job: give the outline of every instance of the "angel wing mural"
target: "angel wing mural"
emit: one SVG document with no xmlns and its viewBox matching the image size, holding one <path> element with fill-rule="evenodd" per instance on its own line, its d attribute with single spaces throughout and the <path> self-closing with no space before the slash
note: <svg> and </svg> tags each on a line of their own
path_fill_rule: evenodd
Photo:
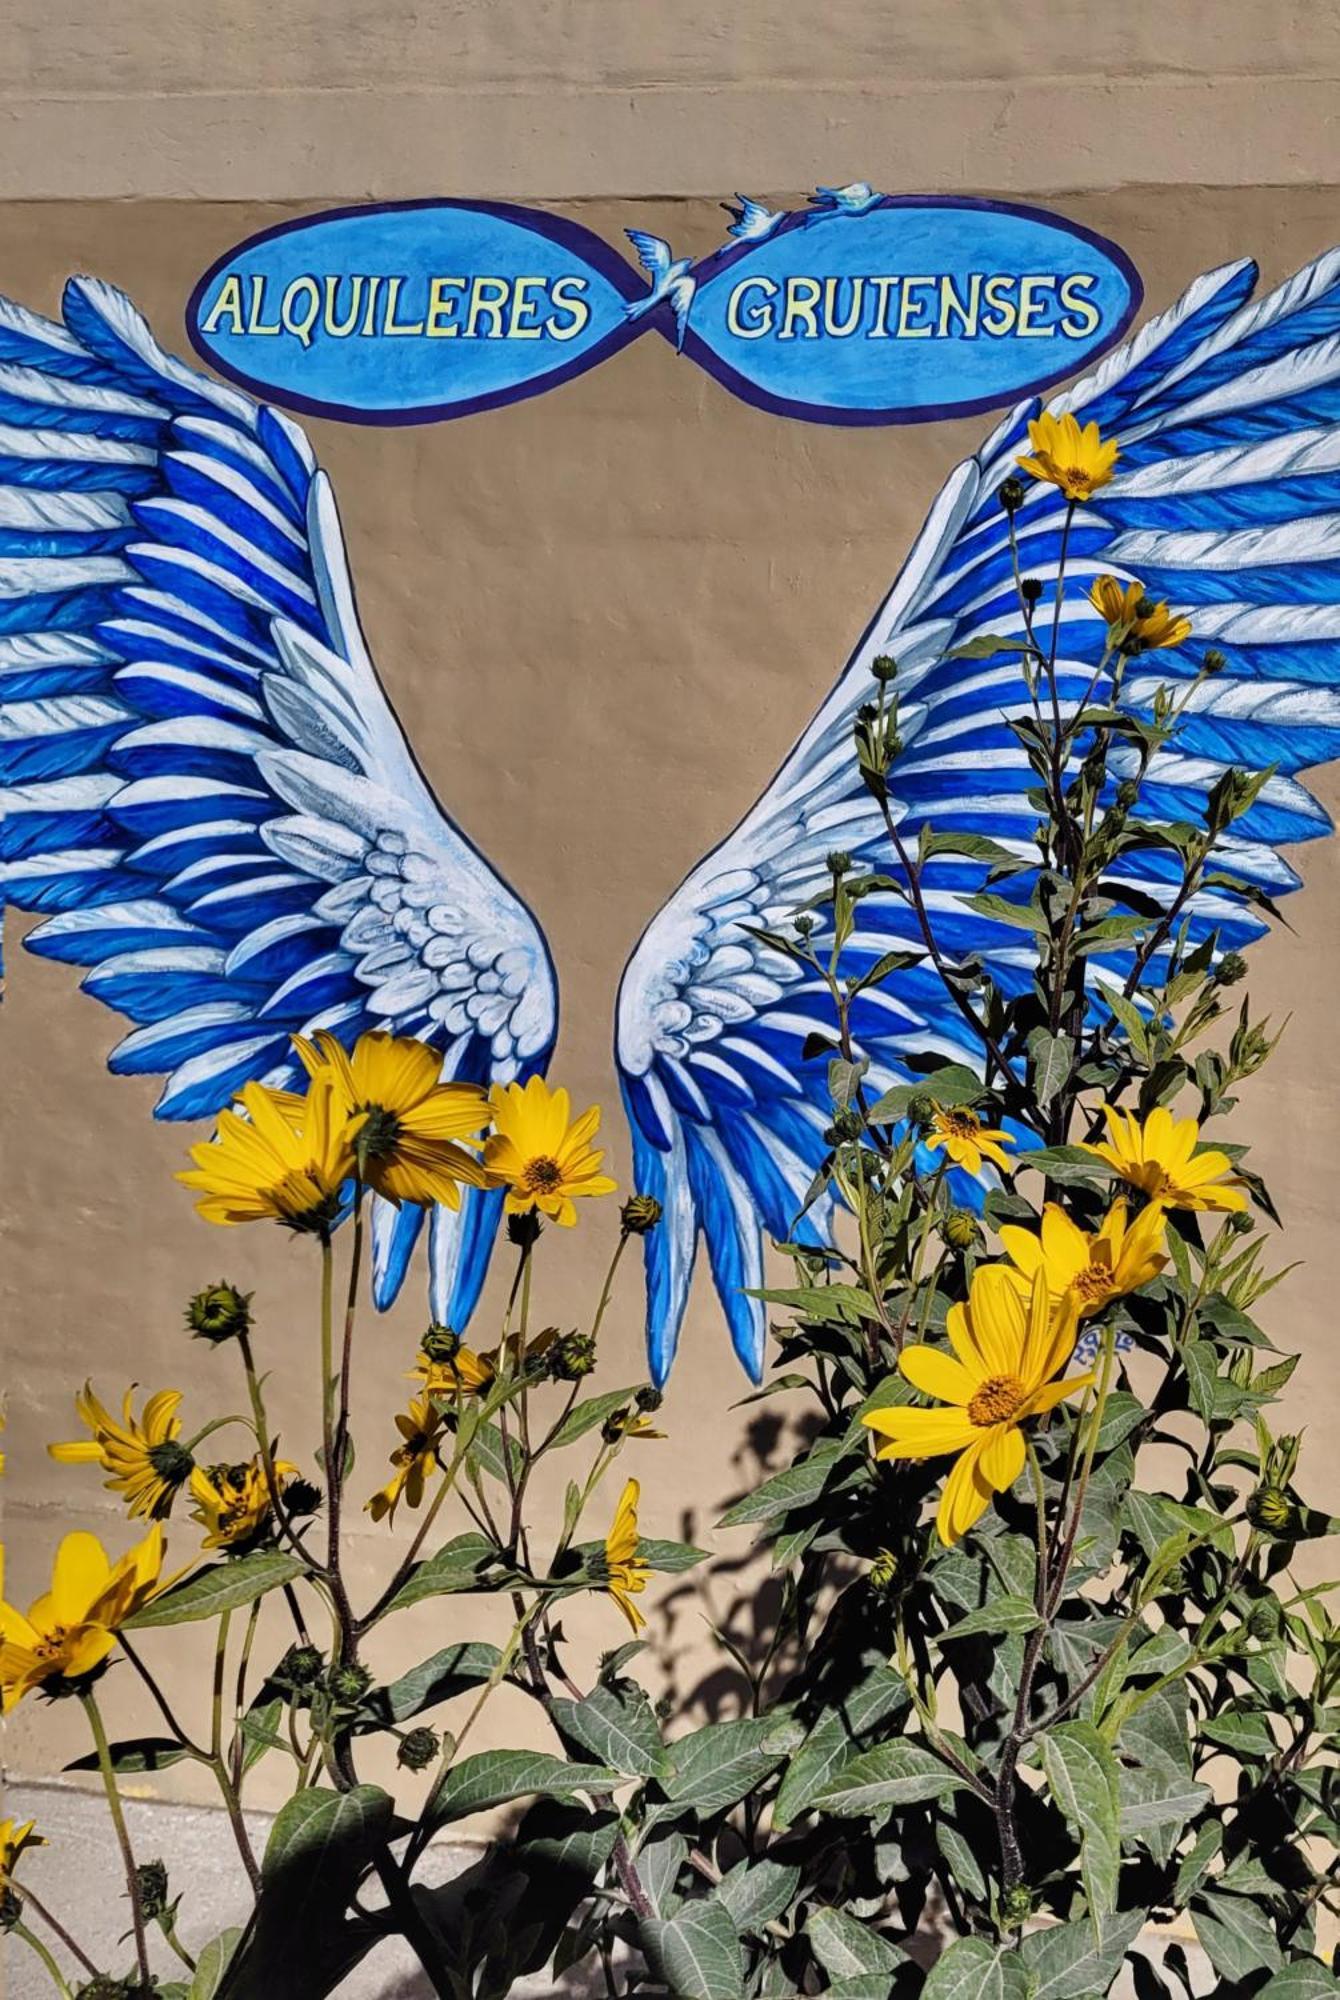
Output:
<svg viewBox="0 0 1340 2000">
<path fill-rule="evenodd" d="M 216 1114 L 249 1078 L 296 1080 L 290 1036 L 324 1026 L 346 1041 L 373 1025 L 419 1036 L 441 1048 L 445 1075 L 487 1084 L 544 1071 L 556 1034 L 556 984 L 546 943 L 531 913 L 438 804 L 406 741 L 363 641 L 332 491 L 298 425 L 167 356 L 123 294 L 81 277 L 66 286 L 61 326 L 0 300 L 0 843 L 7 900 L 44 918 L 25 940 L 33 952 L 86 968 L 83 988 L 134 1024 L 109 1058 L 114 1072 L 165 1076 L 157 1116 L 193 1120 Z M 440 1208 L 430 1225 L 433 1316 L 464 1325 L 483 1281 L 502 1196 L 468 1190 L 459 1214 Z M 384 1306 L 400 1286 L 424 1211 L 379 1203 L 374 1220 L 374 1293 Z"/>
<path fill-rule="evenodd" d="M 666 1225 L 645 1239 L 649 1358 L 660 1381 L 673 1361 L 697 1248 L 703 1243 L 738 1357 L 756 1380 L 763 1370 L 764 1307 L 746 1291 L 763 1283 L 763 1237 L 787 1238 L 827 1143 L 826 1066 L 801 1059 L 806 1036 L 834 1027 L 826 990 L 752 933 L 780 926 L 824 885 L 831 850 L 898 874 L 878 808 L 859 780 L 850 736 L 877 655 L 896 658 L 903 750 L 890 779 L 899 831 L 914 843 L 921 829 L 983 833 L 1023 854 L 1035 815 L 1025 796 L 1034 779 L 1006 720 L 1028 703 L 1016 659 L 1001 651 L 964 659 L 973 640 L 1021 633 L 1002 487 L 1026 451 L 1036 400 L 1013 409 L 976 454 L 952 471 L 902 569 L 835 686 L 761 798 L 652 919 L 626 968 L 619 995 L 616 1046 L 639 1186 L 663 1201 Z M 1258 301 L 1256 266 L 1242 260 L 1208 274 L 1047 410 L 1094 422 L 1119 445 L 1118 475 L 1073 516 L 1067 554 L 1072 585 L 1102 573 L 1131 578 L 1193 620 L 1193 640 L 1154 673 L 1127 675 L 1122 705 L 1145 715 L 1169 674 L 1194 675 L 1211 647 L 1228 663 L 1192 693 L 1173 742 L 1154 761 L 1147 808 L 1169 821 L 1200 817 L 1205 796 L 1228 766 L 1271 774 L 1235 832 L 1229 866 L 1243 882 L 1277 897 L 1299 884 L 1279 848 L 1329 832 L 1331 823 L 1298 774 L 1340 754 L 1340 252 L 1330 252 Z M 860 996 L 852 1023 L 877 1089 L 906 1078 L 906 1057 L 929 1050 L 971 1062 L 968 1035 L 934 973 L 915 966 Z M 945 951 L 979 958 L 1002 989 L 1017 989 L 1020 933 L 967 907 L 986 865 L 944 855 L 927 868 L 927 899 Z M 1052 606 L 1067 516 L 1055 487 L 1030 481 L 1014 519 L 1020 567 Z M 1077 700 L 1102 649 L 1102 620 L 1074 586 L 1061 606 L 1060 691 Z M 875 894 L 860 902 L 852 968 L 920 940 L 904 898 Z M 1255 907 L 1222 889 L 1187 905 L 1193 936 L 1238 949 L 1265 927 Z M 1173 891 L 1157 855 L 1126 857 L 1126 877 L 1164 905 Z M 806 1216 L 799 1233 L 817 1241 L 829 1221 L 822 1204 Z"/>
</svg>

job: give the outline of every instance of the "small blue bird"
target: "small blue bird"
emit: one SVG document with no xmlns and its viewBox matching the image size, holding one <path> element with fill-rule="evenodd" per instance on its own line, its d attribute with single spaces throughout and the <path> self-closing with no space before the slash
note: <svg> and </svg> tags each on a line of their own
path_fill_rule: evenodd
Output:
<svg viewBox="0 0 1340 2000">
<path fill-rule="evenodd" d="M 878 205 L 885 197 L 866 183 L 856 182 L 840 188 L 819 187 L 810 199 L 813 206 L 826 212 L 859 215 L 867 213 Z"/>
<path fill-rule="evenodd" d="M 677 351 L 682 351 L 691 306 L 698 283 L 691 275 L 691 259 L 674 259 L 667 242 L 647 232 L 629 229 L 626 233 L 651 281 L 648 296 L 624 305 L 625 318 L 631 320 L 643 317 L 664 301 L 670 301 L 675 318 Z"/>
<path fill-rule="evenodd" d="M 727 233 L 734 239 L 750 242 L 760 242 L 769 238 L 785 218 L 785 212 L 769 210 L 764 204 L 737 193 L 734 200 L 739 206 L 728 203 L 720 204 L 734 219 Z"/>
</svg>

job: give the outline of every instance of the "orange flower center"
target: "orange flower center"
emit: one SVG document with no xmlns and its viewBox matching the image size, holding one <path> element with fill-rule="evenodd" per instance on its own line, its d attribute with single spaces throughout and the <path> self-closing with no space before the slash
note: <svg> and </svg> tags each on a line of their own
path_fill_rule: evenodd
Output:
<svg viewBox="0 0 1340 2000">
<path fill-rule="evenodd" d="M 968 1418 L 974 1426 L 985 1428 L 1007 1421 L 1013 1417 L 1025 1399 L 1026 1391 L 1023 1383 L 1014 1375 L 1002 1375 L 989 1378 L 983 1383 L 968 1406 Z"/>
<path fill-rule="evenodd" d="M 552 1194 L 562 1185 L 562 1171 L 558 1162 L 550 1156 L 536 1156 L 525 1163 L 520 1179 L 522 1188 L 528 1193 L 534 1195 Z"/>
<path fill-rule="evenodd" d="M 970 1109 L 953 1109 L 937 1113 L 937 1118 L 941 1129 L 947 1136 L 963 1139 L 974 1139 L 981 1130 L 981 1122 Z"/>
<path fill-rule="evenodd" d="M 69 1629 L 63 1626 L 55 1626 L 39 1637 L 34 1649 L 35 1656 L 42 1661 L 59 1659 L 63 1656 L 69 1636 Z"/>
<path fill-rule="evenodd" d="M 1073 1279 L 1072 1288 L 1085 1303 L 1104 1302 L 1112 1290 L 1112 1274 L 1109 1267 L 1099 1262 L 1090 1262 Z"/>
</svg>

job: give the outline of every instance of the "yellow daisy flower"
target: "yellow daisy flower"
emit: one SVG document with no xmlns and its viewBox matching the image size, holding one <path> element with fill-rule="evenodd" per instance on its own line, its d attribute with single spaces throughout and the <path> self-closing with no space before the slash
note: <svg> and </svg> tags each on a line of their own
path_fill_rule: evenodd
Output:
<svg viewBox="0 0 1340 2000">
<path fill-rule="evenodd" d="M 931 1123 L 932 1129 L 922 1140 L 929 1152 L 943 1147 L 953 1163 L 975 1177 L 980 1175 L 984 1157 L 1002 1169 L 1008 1170 L 1011 1164 L 1003 1149 L 1015 1145 L 1013 1137 L 1004 1130 L 986 1127 L 976 1113 L 966 1106 L 935 1110 Z"/>
<path fill-rule="evenodd" d="M 245 1085 L 239 1101 L 247 1116 L 228 1109 L 220 1114 L 216 1138 L 190 1149 L 195 1169 L 175 1177 L 204 1196 L 196 1206 L 203 1218 L 221 1226 L 269 1219 L 299 1231 L 326 1232 L 339 1214 L 341 1189 L 355 1169 L 354 1144 L 361 1120 L 349 1120 L 328 1078 L 314 1084 L 302 1100 L 252 1082 Z"/>
<path fill-rule="evenodd" d="M 550 1091 L 542 1078 L 533 1075 L 524 1086 L 515 1083 L 493 1089 L 492 1098 L 495 1131 L 485 1144 L 484 1163 L 507 1184 L 506 1210 L 513 1214 L 537 1209 L 565 1228 L 576 1223 L 574 1198 L 614 1193 L 617 1183 L 598 1171 L 605 1155 L 590 1145 L 600 1124 L 600 1109 L 594 1106 L 570 1124 L 570 1102 L 566 1089 Z"/>
<path fill-rule="evenodd" d="M 911 1345 L 899 1356 L 900 1371 L 913 1386 L 951 1406 L 942 1410 L 896 1406 L 869 1412 L 862 1421 L 888 1440 L 877 1449 L 879 1458 L 921 1460 L 956 1453 L 956 1461 L 946 1480 L 937 1515 L 937 1529 L 945 1545 L 955 1545 L 984 1513 L 994 1493 L 1008 1490 L 1025 1465 L 1024 1420 L 1048 1410 L 1093 1380 L 1092 1374 L 1055 1380 L 1073 1353 L 1078 1319 L 1072 1298 L 1054 1310 L 1044 1273 L 1039 1268 L 1026 1301 L 1007 1268 L 988 1264 L 975 1272 L 968 1303 L 951 1306 L 946 1321 L 952 1354 L 928 1345 Z"/>
<path fill-rule="evenodd" d="M 416 1039 L 374 1030 L 361 1036 L 350 1054 L 330 1033 L 318 1032 L 312 1041 L 296 1036 L 293 1045 L 314 1083 L 328 1077 L 340 1112 L 359 1121 L 355 1147 L 358 1169 L 366 1183 L 393 1203 L 460 1205 L 460 1183 L 483 1187 L 495 1184 L 474 1155 L 455 1141 L 476 1139 L 490 1121 L 486 1092 L 474 1084 L 441 1081 L 441 1053 Z"/>
<path fill-rule="evenodd" d="M 176 1412 L 182 1399 L 181 1392 L 163 1389 L 148 1399 L 138 1422 L 132 1411 L 133 1386 L 126 1391 L 119 1422 L 103 1405 L 88 1382 L 75 1400 L 78 1416 L 92 1434 L 91 1439 L 49 1444 L 48 1454 L 61 1463 L 97 1463 L 111 1475 L 104 1486 L 124 1496 L 131 1517 L 162 1518 L 169 1513 L 177 1491 L 193 1470 L 194 1459 L 177 1440 L 181 1427 Z"/>
<path fill-rule="evenodd" d="M 112 1565 L 98 1538 L 82 1531 L 65 1535 L 55 1556 L 51 1586 L 25 1613 L 0 1601 L 0 1697 L 7 1713 L 31 1690 L 58 1681 L 75 1683 L 95 1671 L 112 1651 L 117 1631 L 136 1612 L 177 1579 L 161 1579 L 163 1548 L 161 1523 L 155 1522 L 147 1536 Z"/>
<path fill-rule="evenodd" d="M 477 1394 L 488 1388 L 496 1376 L 496 1354 L 478 1354 L 462 1343 L 452 1358 L 433 1360 L 420 1350 L 414 1377 L 422 1382 L 424 1395 L 442 1397 Z"/>
<path fill-rule="evenodd" d="M 1021 1293 L 1029 1294 L 1038 1271 L 1043 1273 L 1055 1309 L 1067 1293 L 1072 1294 L 1081 1320 L 1101 1311 L 1112 1299 L 1133 1292 L 1157 1276 L 1169 1260 L 1162 1254 L 1166 1228 L 1165 1215 L 1157 1205 L 1148 1206 L 1128 1225 L 1128 1203 L 1118 1198 L 1095 1233 L 1084 1232 L 1055 1203 L 1045 1205 L 1039 1234 L 1008 1223 L 998 1229 L 1002 1244 L 1016 1269 L 1012 1274 Z"/>
<path fill-rule="evenodd" d="M 1119 1176 L 1161 1206 L 1198 1211 L 1238 1212 L 1247 1209 L 1247 1196 L 1241 1187 L 1221 1181 L 1232 1169 L 1232 1161 L 1221 1151 L 1211 1148 L 1198 1152 L 1199 1126 L 1194 1118 L 1176 1119 L 1166 1107 L 1157 1107 L 1142 1125 L 1134 1113 L 1104 1105 L 1103 1110 L 1109 1140 L 1081 1147 L 1101 1160 Z"/>
<path fill-rule="evenodd" d="M 7 1890 L 11 1884 L 16 1864 L 23 1853 L 30 1847 L 48 1844 L 45 1838 L 34 1831 L 35 1822 L 29 1821 L 20 1826 L 11 1818 L 0 1819 L 0 1891 Z"/>
<path fill-rule="evenodd" d="M 437 1465 L 437 1445 L 445 1430 L 444 1419 L 434 1407 L 428 1393 L 412 1398 L 407 1413 L 398 1413 L 394 1420 L 403 1442 L 390 1453 L 390 1463 L 396 1468 L 392 1479 L 365 1503 L 375 1523 L 387 1517 L 393 1522 L 396 1508 L 402 1497 L 410 1508 L 417 1508 L 422 1502 L 426 1484 Z"/>
<path fill-rule="evenodd" d="M 1069 502 L 1087 501 L 1095 491 L 1110 481 L 1119 450 L 1115 440 L 1103 441 L 1094 421 L 1082 427 L 1069 412 L 1058 418 L 1045 411 L 1028 426 L 1033 455 L 1019 457 L 1017 463 L 1036 478 L 1056 486 Z"/>
<path fill-rule="evenodd" d="M 239 1464 L 213 1466 L 207 1471 L 197 1467 L 190 1477 L 190 1491 L 195 1502 L 191 1517 L 207 1530 L 202 1545 L 206 1549 L 226 1549 L 241 1553 L 264 1538 L 273 1527 L 269 1487 L 262 1458 L 258 1456 Z M 274 1471 L 279 1491 L 298 1473 L 298 1467 L 289 1461 L 275 1460 Z"/>
<path fill-rule="evenodd" d="M 1124 586 L 1112 575 L 1102 575 L 1095 580 L 1088 593 L 1090 602 L 1109 627 L 1114 647 L 1129 655 L 1179 646 L 1190 636 L 1193 627 L 1187 618 L 1171 613 L 1166 602 L 1148 600 L 1142 583 L 1133 579 Z"/>
<path fill-rule="evenodd" d="M 640 1495 L 639 1482 L 630 1478 L 623 1488 L 605 1544 L 606 1590 L 625 1615 L 635 1634 L 647 1622 L 631 1599 L 645 1590 L 649 1567 L 637 1554 L 639 1543 L 637 1508 Z"/>
</svg>

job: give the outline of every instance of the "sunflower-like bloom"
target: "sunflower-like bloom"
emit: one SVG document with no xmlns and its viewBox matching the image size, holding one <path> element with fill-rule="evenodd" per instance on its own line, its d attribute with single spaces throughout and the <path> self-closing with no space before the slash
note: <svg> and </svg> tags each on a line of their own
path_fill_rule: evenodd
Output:
<svg viewBox="0 0 1340 2000">
<path fill-rule="evenodd" d="M 476 1139 L 490 1121 L 487 1093 L 475 1084 L 441 1081 L 442 1055 L 421 1041 L 374 1030 L 361 1036 L 350 1054 L 330 1033 L 318 1032 L 312 1041 L 296 1036 L 293 1044 L 314 1085 L 327 1078 L 333 1088 L 338 1112 L 357 1123 L 355 1148 L 358 1170 L 368 1185 L 395 1204 L 442 1204 L 459 1209 L 461 1183 L 482 1187 L 496 1184 L 473 1154 L 456 1141 Z"/>
<path fill-rule="evenodd" d="M 1166 1107 L 1157 1107 L 1143 1124 L 1133 1113 L 1104 1105 L 1103 1109 L 1109 1140 L 1080 1147 L 1101 1160 L 1119 1176 L 1162 1207 L 1202 1211 L 1239 1212 L 1247 1208 L 1247 1197 L 1242 1188 L 1221 1179 L 1233 1169 L 1228 1155 L 1213 1147 L 1198 1152 L 1199 1126 L 1194 1118 L 1176 1119 Z"/>
<path fill-rule="evenodd" d="M 28 1848 L 48 1844 L 45 1838 L 34 1831 L 35 1822 L 30 1821 L 18 1826 L 12 1818 L 0 1819 L 0 1892 L 10 1887 L 17 1862 Z"/>
<path fill-rule="evenodd" d="M 61 1463 L 97 1463 L 111 1475 L 104 1483 L 107 1489 L 122 1494 L 131 1516 L 157 1520 L 168 1515 L 177 1491 L 193 1470 L 194 1462 L 189 1452 L 177 1441 L 181 1425 L 176 1413 L 182 1399 L 180 1391 L 161 1390 L 148 1399 L 138 1422 L 132 1413 L 133 1386 L 125 1392 L 121 1419 L 111 1416 L 88 1382 L 75 1400 L 78 1416 L 92 1434 L 91 1439 L 49 1444 L 48 1454 Z"/>
<path fill-rule="evenodd" d="M 933 1152 L 943 1147 L 952 1163 L 975 1177 L 980 1175 L 984 1157 L 1002 1169 L 1008 1170 L 1010 1163 L 1003 1149 L 1015 1144 L 1013 1137 L 1002 1129 L 986 1127 L 975 1112 L 966 1106 L 935 1110 L 929 1131 L 922 1140 L 927 1150 Z"/>
<path fill-rule="evenodd" d="M 424 1394 L 428 1396 L 455 1397 L 480 1393 L 491 1385 L 496 1375 L 496 1353 L 479 1354 L 462 1344 L 451 1358 L 432 1359 L 421 1349 L 414 1377 L 422 1382 Z"/>
<path fill-rule="evenodd" d="M 271 1219 L 298 1231 L 325 1233 L 339 1216 L 342 1187 L 355 1170 L 355 1141 L 362 1120 L 349 1118 L 329 1079 L 322 1079 L 301 1099 L 252 1082 L 244 1086 L 240 1100 L 246 1118 L 229 1109 L 220 1114 L 216 1138 L 190 1149 L 196 1168 L 176 1175 L 182 1183 L 201 1192 L 197 1210 L 206 1220 L 223 1225 Z"/>
<path fill-rule="evenodd" d="M 112 1565 L 99 1539 L 84 1531 L 66 1534 L 55 1556 L 51 1587 L 23 1613 L 0 1601 L 0 1693 L 6 1713 L 34 1688 L 81 1681 L 100 1667 L 114 1646 L 117 1632 L 133 1615 L 174 1581 L 161 1579 L 163 1548 L 161 1523 L 155 1522 L 147 1536 Z"/>
<path fill-rule="evenodd" d="M 869 1412 L 862 1420 L 888 1441 L 877 1448 L 880 1458 L 918 1460 L 957 1454 L 940 1499 L 936 1526 L 945 1545 L 955 1545 L 985 1511 L 994 1493 L 1009 1489 L 1025 1465 L 1024 1421 L 1049 1409 L 1093 1380 L 1092 1374 L 1056 1379 L 1072 1355 L 1078 1323 L 1072 1296 L 1055 1310 L 1041 1268 L 1025 1300 L 1007 1268 L 988 1264 L 975 1272 L 968 1302 L 951 1306 L 946 1320 L 952 1355 L 937 1347 L 913 1344 L 902 1352 L 898 1366 L 911 1385 L 951 1406 L 942 1410 L 896 1406 Z"/>
<path fill-rule="evenodd" d="M 426 1484 L 437 1464 L 437 1446 L 446 1428 L 444 1419 L 434 1406 L 429 1393 L 412 1398 L 407 1413 L 397 1413 L 394 1420 L 402 1441 L 390 1454 L 390 1462 L 395 1469 L 392 1479 L 365 1503 L 375 1522 L 388 1518 L 393 1522 L 396 1508 L 402 1499 L 413 1509 L 422 1503 Z"/>
<path fill-rule="evenodd" d="M 542 1078 L 533 1075 L 524 1086 L 515 1083 L 493 1089 L 492 1100 L 495 1133 L 485 1142 L 484 1163 L 507 1184 L 506 1211 L 523 1214 L 535 1208 L 562 1226 L 571 1226 L 577 1221 L 573 1198 L 608 1194 L 616 1190 L 616 1182 L 598 1171 L 605 1155 L 590 1145 L 600 1125 L 600 1109 L 593 1106 L 571 1123 L 568 1091 L 561 1088 L 551 1092 Z"/>
<path fill-rule="evenodd" d="M 645 1590 L 649 1565 L 638 1556 L 639 1539 L 637 1510 L 640 1493 L 639 1482 L 630 1478 L 623 1488 L 605 1543 L 606 1590 L 624 1614 L 635 1634 L 645 1625 L 645 1619 L 631 1599 Z"/>
<path fill-rule="evenodd" d="M 1135 655 L 1151 650 L 1178 647 L 1191 635 L 1192 627 L 1189 619 L 1172 613 L 1165 601 L 1154 602 L 1147 597 L 1143 585 L 1135 579 L 1124 585 L 1112 575 L 1102 575 L 1095 580 L 1088 593 L 1091 604 L 1108 626 L 1113 646 L 1122 653 Z"/>
<path fill-rule="evenodd" d="M 998 1235 L 1016 1270 L 1011 1274 L 1022 1294 L 1029 1294 L 1038 1271 L 1045 1277 L 1054 1310 L 1067 1294 L 1072 1294 L 1081 1320 L 1099 1312 L 1113 1299 L 1131 1293 L 1156 1277 L 1168 1261 L 1163 1253 L 1166 1225 L 1164 1213 L 1156 1204 L 1145 1207 L 1133 1223 L 1128 1223 L 1128 1205 L 1122 1197 L 1114 1203 L 1096 1233 L 1084 1232 L 1054 1203 L 1046 1204 L 1038 1234 L 1014 1225 L 1001 1225 Z"/>
<path fill-rule="evenodd" d="M 1019 457 L 1018 464 L 1036 478 L 1056 486 L 1070 503 L 1084 501 L 1111 480 L 1119 451 L 1115 440 L 1104 441 L 1094 421 L 1082 427 L 1069 412 L 1058 418 L 1045 411 L 1028 426 L 1033 455 Z"/>
<path fill-rule="evenodd" d="M 269 1484 L 262 1459 L 255 1455 L 251 1460 L 231 1465 L 219 1464 L 206 1471 L 197 1467 L 190 1478 L 190 1490 L 195 1503 L 191 1515 L 206 1531 L 202 1546 L 206 1549 L 223 1549 L 242 1554 L 269 1537 L 273 1524 Z M 275 1460 L 274 1473 L 280 1493 L 299 1468 L 289 1461 Z"/>
</svg>

